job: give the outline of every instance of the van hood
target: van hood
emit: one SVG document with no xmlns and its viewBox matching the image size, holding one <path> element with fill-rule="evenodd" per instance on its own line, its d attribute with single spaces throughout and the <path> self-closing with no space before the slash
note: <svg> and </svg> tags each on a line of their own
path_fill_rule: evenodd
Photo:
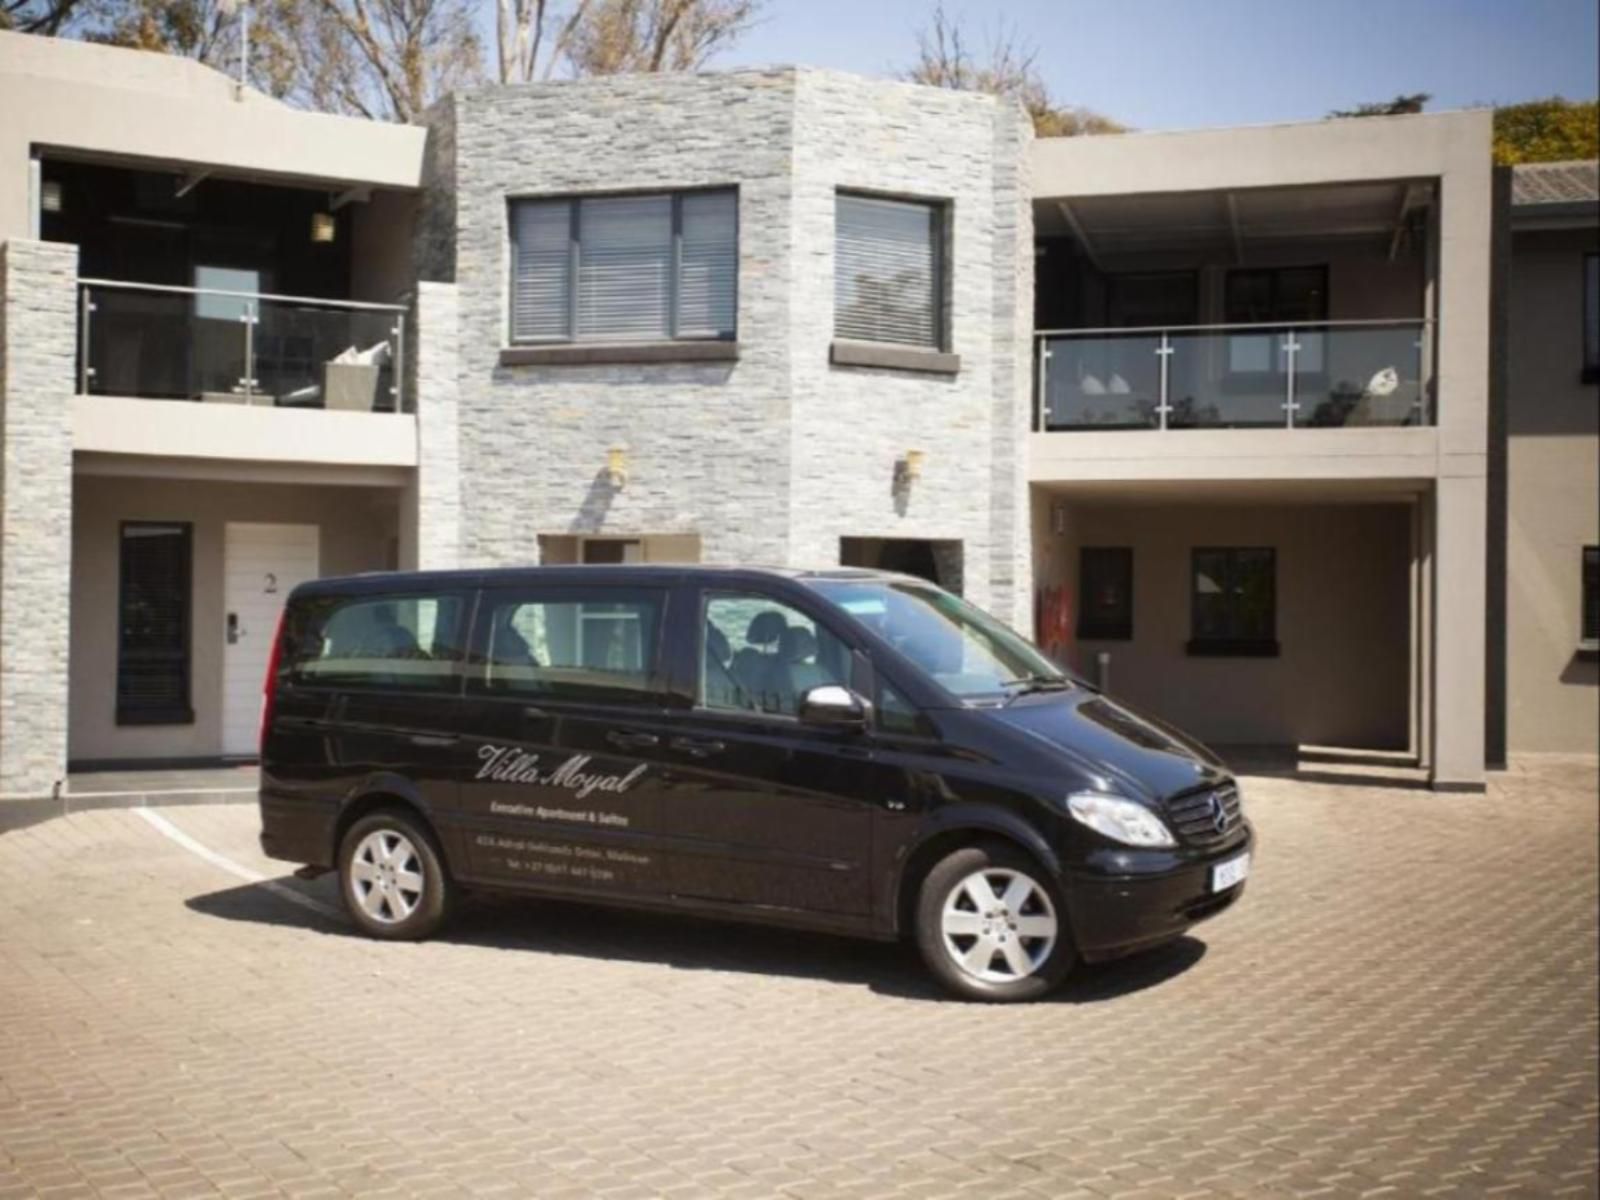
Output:
<svg viewBox="0 0 1600 1200">
<path fill-rule="evenodd" d="M 1091 690 L 1079 688 L 1066 691 L 1028 693 L 991 712 L 997 719 L 1061 749 L 1091 772 L 1100 774 L 1126 795 L 1155 802 L 1202 785 L 1213 786 L 1230 778 L 1223 762 L 1200 742 L 1158 720 Z"/>
</svg>

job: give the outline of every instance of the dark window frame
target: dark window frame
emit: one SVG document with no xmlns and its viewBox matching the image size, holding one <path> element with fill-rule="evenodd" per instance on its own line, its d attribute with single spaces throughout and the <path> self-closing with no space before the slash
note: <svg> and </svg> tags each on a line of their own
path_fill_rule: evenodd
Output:
<svg viewBox="0 0 1600 1200">
<path fill-rule="evenodd" d="M 609 347 L 637 348 L 661 345 L 688 345 L 711 346 L 738 342 L 742 234 L 740 185 L 731 183 L 668 189 L 629 189 L 543 195 L 516 195 L 506 198 L 506 235 L 508 244 L 505 345 L 518 349 Z M 621 199 L 646 199 L 665 196 L 671 200 L 672 244 L 672 268 L 668 303 L 669 332 L 662 337 L 618 342 L 578 338 L 579 274 L 582 258 L 581 205 L 586 201 Z M 733 328 L 713 336 L 679 334 L 678 330 L 682 263 L 683 201 L 686 196 L 725 193 L 732 197 L 734 210 L 733 241 L 734 261 L 732 303 Z M 517 337 L 516 309 L 517 242 L 516 211 L 520 205 L 566 204 L 568 209 L 568 255 L 567 334 L 563 337 Z"/>
<path fill-rule="evenodd" d="M 1182 269 L 1109 272 L 1104 275 L 1107 325 L 1122 328 L 1145 328 L 1152 327 L 1179 328 L 1199 324 L 1201 292 L 1200 285 L 1200 272 L 1196 269 Z M 1125 318 L 1111 319 L 1112 312 L 1121 308 L 1118 296 L 1119 288 L 1125 292 L 1135 282 L 1148 282 L 1156 280 L 1177 284 L 1181 283 L 1186 292 L 1186 310 L 1190 319 L 1183 321 L 1128 322 Z"/>
<path fill-rule="evenodd" d="M 1277 657 L 1281 651 L 1277 637 L 1277 550 L 1271 546 L 1199 546 L 1192 549 L 1189 581 L 1191 616 L 1191 636 L 1186 647 L 1188 655 L 1198 657 Z M 1230 631 L 1222 636 L 1200 634 L 1200 594 L 1197 586 L 1202 555 L 1226 555 L 1225 594 L 1231 595 L 1234 590 L 1233 582 L 1242 555 L 1267 555 L 1269 590 L 1268 621 L 1270 628 L 1266 634 L 1240 632 L 1235 621 L 1230 620 Z"/>
<path fill-rule="evenodd" d="M 1230 267 L 1224 272 L 1222 301 L 1224 326 L 1257 325 L 1268 327 L 1285 327 L 1327 324 L 1332 303 L 1329 288 L 1329 267 L 1327 263 L 1302 263 L 1265 267 Z M 1263 275 L 1271 279 L 1271 300 L 1268 306 L 1275 311 L 1278 307 L 1279 280 L 1285 274 L 1314 270 L 1320 274 L 1321 313 L 1319 317 L 1283 319 L 1274 317 L 1264 321 L 1235 321 L 1229 306 L 1229 290 L 1233 279 L 1247 275 Z M 1286 373 L 1281 367 L 1278 354 L 1275 347 L 1269 358 L 1269 367 L 1261 371 L 1237 369 L 1229 363 L 1224 375 L 1223 388 L 1228 388 L 1230 379 L 1240 387 L 1253 390 L 1269 380 L 1283 378 Z M 1297 371 L 1297 375 L 1317 388 L 1326 373 L 1325 369 L 1318 372 Z M 1270 336 L 1271 328 L 1262 328 L 1260 334 Z M 1236 336 L 1250 336 L 1247 332 L 1240 331 Z"/>
<path fill-rule="evenodd" d="M 839 264 L 838 203 L 843 197 L 902 204 L 928 209 L 933 217 L 930 241 L 933 251 L 930 283 L 932 299 L 933 340 L 930 344 L 861 338 L 840 331 L 836 299 L 832 328 L 832 341 L 879 348 L 885 352 L 907 351 L 915 355 L 947 355 L 951 354 L 953 318 L 951 280 L 953 276 L 951 261 L 953 257 L 954 201 L 950 198 L 873 190 L 869 188 L 843 186 L 834 189 L 835 232 L 832 253 L 835 273 Z M 957 364 L 940 364 L 940 369 L 955 372 Z M 913 364 L 888 363 L 883 365 L 897 366 Z"/>
<path fill-rule="evenodd" d="M 1080 640 L 1128 641 L 1133 639 L 1133 548 L 1125 546 L 1082 546 L 1079 552 L 1079 566 L 1077 636 Z M 1091 561 L 1111 566 L 1119 573 L 1124 598 L 1117 615 L 1103 620 L 1092 613 L 1089 600 L 1091 584 Z"/>
<path fill-rule="evenodd" d="M 1581 282 L 1582 292 L 1581 307 L 1583 316 L 1582 337 L 1582 364 L 1580 378 L 1583 383 L 1600 383 L 1600 253 L 1589 252 L 1584 255 Z M 1595 282 L 1591 287 L 1591 277 Z"/>
<path fill-rule="evenodd" d="M 114 684 L 115 722 L 118 726 L 193 725 L 195 718 L 193 703 L 193 547 L 193 522 L 180 521 L 130 520 L 120 522 L 118 532 L 118 572 L 116 676 Z M 177 529 L 182 544 L 181 579 L 175 589 L 181 597 L 182 609 L 181 649 L 168 652 L 180 664 L 183 685 L 181 703 L 167 705 L 144 705 L 129 702 L 124 694 L 123 672 L 141 652 L 126 648 L 126 611 L 128 603 L 129 567 L 126 551 L 130 529 Z"/>
<path fill-rule="evenodd" d="M 1600 546 L 1586 545 L 1581 549 L 1580 564 L 1580 647 L 1590 651 L 1600 650 Z"/>
</svg>

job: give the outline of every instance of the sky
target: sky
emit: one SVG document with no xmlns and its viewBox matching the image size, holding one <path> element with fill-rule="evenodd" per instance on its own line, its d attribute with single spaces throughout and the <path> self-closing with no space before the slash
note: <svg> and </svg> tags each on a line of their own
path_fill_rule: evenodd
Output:
<svg viewBox="0 0 1600 1200">
<path fill-rule="evenodd" d="M 945 7 L 980 47 L 999 22 L 1038 51 L 1036 64 L 1058 103 L 1088 106 L 1137 129 L 1173 129 L 1322 118 L 1331 110 L 1414 92 L 1432 92 L 1431 110 L 1507 103 L 1559 94 L 1571 99 L 1595 99 L 1600 88 L 1600 0 L 946 0 Z M 767 0 L 762 20 L 736 47 L 713 60 L 712 67 L 798 63 L 884 75 L 898 74 L 915 58 L 917 29 L 927 25 L 934 0 Z"/>
</svg>

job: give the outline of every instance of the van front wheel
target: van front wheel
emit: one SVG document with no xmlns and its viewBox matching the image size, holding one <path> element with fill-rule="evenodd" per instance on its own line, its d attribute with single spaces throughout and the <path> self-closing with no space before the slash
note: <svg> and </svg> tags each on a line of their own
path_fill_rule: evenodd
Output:
<svg viewBox="0 0 1600 1200">
<path fill-rule="evenodd" d="M 431 835 L 419 821 L 397 810 L 381 810 L 360 818 L 346 832 L 339 850 L 340 891 L 347 911 L 359 927 L 370 936 L 391 940 L 418 940 L 428 937 L 440 926 L 447 912 L 453 887 Z"/>
<path fill-rule="evenodd" d="M 1060 894 L 1032 857 L 999 842 L 959 848 L 936 864 L 923 881 L 917 907 L 916 936 L 923 958 L 932 973 L 947 989 L 964 998 L 990 1002 L 1017 1002 L 1040 998 L 1060 983 L 1077 962 Z"/>
</svg>

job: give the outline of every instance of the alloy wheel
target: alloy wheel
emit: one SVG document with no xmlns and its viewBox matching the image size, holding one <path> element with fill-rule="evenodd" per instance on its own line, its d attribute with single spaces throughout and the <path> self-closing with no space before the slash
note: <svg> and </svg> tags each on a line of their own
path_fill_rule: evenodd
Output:
<svg viewBox="0 0 1600 1200">
<path fill-rule="evenodd" d="M 957 883 L 948 894 L 941 911 L 940 930 L 945 951 L 962 972 L 985 983 L 1010 983 L 1032 976 L 1049 958 L 1058 937 L 1058 922 L 1053 903 L 1043 887 L 1027 875 L 1014 869 L 995 867 L 974 872 Z"/>
</svg>

